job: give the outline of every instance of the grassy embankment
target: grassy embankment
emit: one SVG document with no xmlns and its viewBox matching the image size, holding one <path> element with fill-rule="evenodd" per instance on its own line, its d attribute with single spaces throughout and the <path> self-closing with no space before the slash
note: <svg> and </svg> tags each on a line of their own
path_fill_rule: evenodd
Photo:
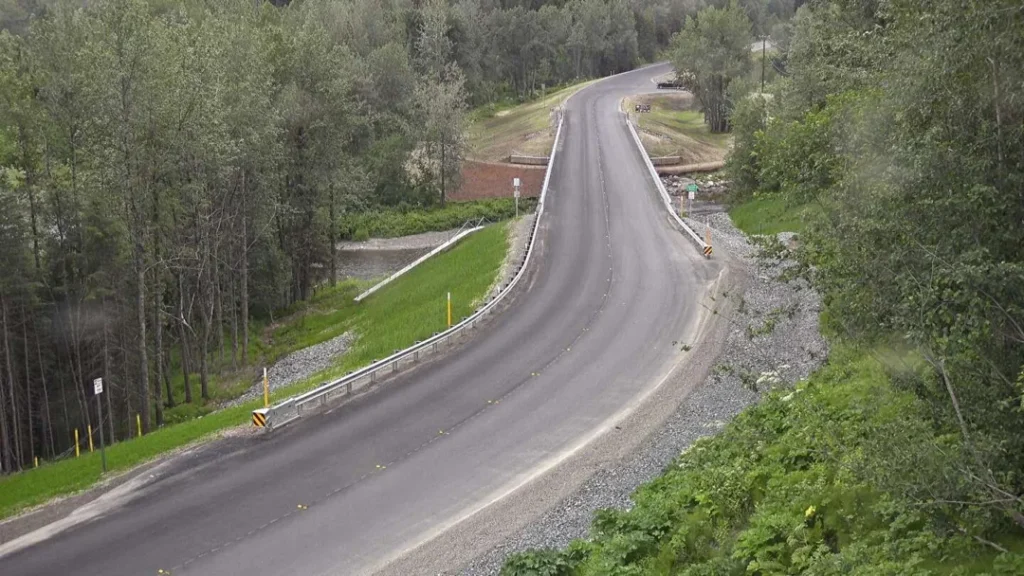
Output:
<svg viewBox="0 0 1024 576">
<path fill-rule="evenodd" d="M 503 161 L 513 152 L 525 155 L 547 156 L 550 152 L 554 137 L 551 109 L 559 105 L 575 92 L 594 81 L 589 81 L 559 89 L 546 96 L 528 103 L 517 105 L 511 101 L 483 106 L 472 111 L 470 115 L 470 126 L 467 136 L 467 143 L 471 158 L 486 161 Z"/>
<path fill-rule="evenodd" d="M 451 250 L 428 261 L 360 304 L 351 301 L 362 287 L 350 282 L 321 290 L 310 302 L 297 305 L 272 333 L 272 344 L 265 344 L 269 353 L 278 354 L 326 341 L 351 329 L 358 337 L 350 351 L 333 367 L 274 393 L 272 401 L 298 393 L 429 336 L 446 327 L 445 293 L 451 291 L 455 319 L 469 315 L 494 281 L 507 249 L 507 227 L 501 224 L 489 227 L 467 238 Z M 8 517 L 25 508 L 88 488 L 100 480 L 100 453 L 96 451 L 0 479 L 0 518 Z M 227 428 L 248 424 L 250 411 L 261 406 L 261 401 L 253 401 L 237 407 L 214 411 L 203 417 L 164 427 L 143 437 L 117 443 L 106 450 L 110 472 L 123 471 L 175 449 L 195 442 Z"/>
<path fill-rule="evenodd" d="M 574 541 L 567 549 L 533 551 L 511 557 L 502 571 L 503 576 L 580 576 L 605 574 L 670 575 L 895 574 L 933 575 L 986 574 L 1002 576 L 1024 573 L 1024 538 L 1011 527 L 974 538 L 969 529 L 985 513 L 983 508 L 965 514 L 957 503 L 936 503 L 930 491 L 948 479 L 950 439 L 934 426 L 930 408 L 912 393 L 893 384 L 923 373 L 925 363 L 898 343 L 854 344 L 832 335 L 832 349 L 827 365 L 796 386 L 768 392 L 761 402 L 745 410 L 716 435 L 697 442 L 654 480 L 640 487 L 633 495 L 635 505 L 628 511 L 608 510 L 597 513 L 588 539 Z M 737 222 L 746 232 L 799 231 L 803 209 L 757 200 L 734 207 Z"/>
<path fill-rule="evenodd" d="M 753 199 L 730 208 L 729 214 L 735 226 L 748 234 L 755 235 L 773 235 L 783 231 L 802 232 L 808 220 L 814 213 L 814 209 L 811 205 L 796 206 L 789 203 L 783 198 L 776 196 L 767 196 Z"/>
<path fill-rule="evenodd" d="M 683 164 L 710 162 L 723 160 L 730 144 L 731 137 L 727 134 L 712 134 L 704 122 L 698 105 L 690 93 L 678 91 L 667 91 L 663 93 L 636 96 L 626 99 L 623 105 L 638 121 L 641 132 L 641 141 L 651 157 L 680 156 Z M 637 103 L 650 105 L 652 110 L 648 113 L 636 114 L 633 110 Z"/>
</svg>

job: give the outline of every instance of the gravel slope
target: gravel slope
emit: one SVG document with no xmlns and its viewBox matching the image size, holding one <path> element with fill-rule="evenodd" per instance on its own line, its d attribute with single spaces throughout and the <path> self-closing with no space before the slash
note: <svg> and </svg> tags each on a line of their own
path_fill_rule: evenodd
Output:
<svg viewBox="0 0 1024 576">
<path fill-rule="evenodd" d="M 272 391 L 299 381 L 331 366 L 335 360 L 346 352 L 353 340 L 351 333 L 347 332 L 335 338 L 294 352 L 281 359 L 268 369 L 269 386 Z M 231 402 L 230 406 L 238 405 L 259 397 L 263 394 L 263 386 L 262 381 L 258 381 L 244 394 Z"/>
<path fill-rule="evenodd" d="M 654 478 L 677 456 L 698 439 L 715 433 L 732 417 L 759 397 L 751 385 L 761 379 L 760 391 L 765 390 L 773 379 L 772 372 L 778 373 L 778 384 L 791 383 L 807 376 L 822 363 L 827 355 L 827 345 L 817 329 L 821 298 L 801 279 L 791 280 L 780 279 L 780 274 L 795 263 L 765 256 L 745 235 L 734 227 L 726 214 L 717 212 L 701 222 L 688 222 L 702 231 L 709 220 L 717 253 L 725 252 L 746 270 L 747 281 L 742 293 L 720 294 L 715 297 L 733 299 L 735 312 L 726 341 L 712 373 L 632 455 L 620 461 L 611 462 L 591 476 L 580 488 L 517 534 L 455 573 L 474 576 L 498 574 L 505 558 L 512 553 L 532 548 L 564 547 L 574 538 L 586 537 L 595 510 L 603 508 L 628 508 L 632 505 L 629 495 L 640 485 Z M 793 235 L 780 233 L 779 241 L 788 243 Z"/>
<path fill-rule="evenodd" d="M 508 249 L 500 271 L 494 285 L 491 289 L 487 299 L 494 298 L 513 277 L 515 273 L 515 267 L 525 256 L 530 231 L 534 224 L 536 212 L 532 212 L 522 216 L 517 220 L 508 224 Z"/>
</svg>

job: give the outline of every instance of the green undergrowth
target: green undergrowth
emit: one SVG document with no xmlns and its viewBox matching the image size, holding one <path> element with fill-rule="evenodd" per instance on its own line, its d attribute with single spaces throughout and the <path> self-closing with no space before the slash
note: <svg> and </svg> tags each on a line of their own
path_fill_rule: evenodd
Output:
<svg viewBox="0 0 1024 576">
<path fill-rule="evenodd" d="M 748 234 L 755 235 L 772 235 L 782 232 L 802 232 L 814 211 L 810 205 L 795 205 L 778 196 L 761 196 L 746 201 L 730 208 L 729 214 L 736 227 Z"/>
<path fill-rule="evenodd" d="M 924 406 L 912 394 L 895 390 L 888 377 L 894 365 L 913 370 L 912 359 L 839 345 L 826 366 L 794 388 L 769 392 L 761 402 L 745 410 L 717 435 L 697 441 L 657 478 L 636 491 L 630 511 L 604 510 L 596 514 L 589 539 L 575 541 L 565 550 L 531 551 L 510 557 L 501 573 L 505 576 L 546 575 L 709 575 L 860 574 L 922 575 L 931 574 L 1024 574 L 1024 540 L 999 521 L 980 524 L 968 514 L 937 515 L 935 508 L 900 490 L 909 479 L 925 477 L 947 465 L 943 453 L 950 444 L 931 428 Z M 978 536 L 1008 550 L 1004 555 L 973 537 Z"/>
<path fill-rule="evenodd" d="M 498 223 L 470 236 L 453 248 L 429 260 L 359 304 L 351 299 L 366 285 L 349 282 L 322 289 L 309 301 L 293 308 L 288 319 L 271 329 L 272 343 L 268 349 L 271 354 L 278 354 L 326 341 L 351 329 L 357 336 L 357 341 L 337 365 L 271 394 L 273 402 L 307 390 L 324 381 L 428 337 L 446 326 L 446 300 L 448 291 L 452 294 L 453 316 L 456 321 L 472 312 L 494 282 L 507 248 L 507 225 Z M 0 478 L 0 518 L 6 518 L 26 508 L 89 488 L 102 478 L 98 445 L 96 452 L 43 465 L 39 468 Z M 163 427 L 140 438 L 120 442 L 107 449 L 108 468 L 112 473 L 126 470 L 171 451 L 191 444 L 224 429 L 248 423 L 251 411 L 262 406 L 262 399 L 239 406 L 205 413 L 200 406 L 196 418 Z"/>
<path fill-rule="evenodd" d="M 485 222 L 496 222 L 513 218 L 516 211 L 514 198 L 501 198 L 449 203 L 443 207 L 407 209 L 381 209 L 344 215 L 340 220 L 339 231 L 342 238 L 353 240 L 365 240 L 371 238 L 384 238 L 397 237 L 434 231 L 444 231 L 458 228 L 468 221 L 474 222 L 483 218 Z M 530 211 L 536 206 L 536 198 L 522 198 L 519 203 L 520 212 Z"/>
</svg>

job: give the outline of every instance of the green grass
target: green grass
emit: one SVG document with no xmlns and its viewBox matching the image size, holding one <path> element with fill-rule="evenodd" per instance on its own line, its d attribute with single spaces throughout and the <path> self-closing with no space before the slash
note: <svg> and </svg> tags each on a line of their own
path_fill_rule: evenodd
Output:
<svg viewBox="0 0 1024 576">
<path fill-rule="evenodd" d="M 543 98 L 519 106 L 499 105 L 489 105 L 474 110 L 470 115 L 470 125 L 467 142 L 472 157 L 480 160 L 497 161 L 504 159 L 514 151 L 522 154 L 533 155 L 548 155 L 554 136 L 551 112 L 551 108 L 557 106 L 579 89 L 593 82 L 589 81 L 562 88 Z"/>
<path fill-rule="evenodd" d="M 356 343 L 337 365 L 271 394 L 274 401 L 305 391 L 324 381 L 426 338 L 446 325 L 446 293 L 451 291 L 455 321 L 471 313 L 493 283 L 507 250 L 507 225 L 498 223 L 468 237 L 452 249 L 431 259 L 358 305 L 351 300 L 363 285 L 351 282 L 320 290 L 310 302 L 296 306 L 290 319 L 271 330 L 272 342 L 268 350 L 274 356 L 327 340 L 352 329 L 358 336 Z M 0 479 L 0 519 L 58 496 L 69 495 L 90 487 L 102 478 L 99 451 L 56 462 Z M 108 468 L 112 473 L 126 470 L 173 450 L 191 444 L 227 428 L 248 424 L 251 410 L 262 406 L 258 400 L 237 407 L 215 411 L 198 418 L 162 428 L 143 437 L 117 443 L 107 449 Z"/>
<path fill-rule="evenodd" d="M 483 217 L 488 222 L 495 222 L 512 218 L 515 213 L 515 200 L 511 198 L 501 198 L 449 203 L 445 206 L 426 209 L 382 209 L 349 214 L 342 217 L 339 224 L 341 236 L 346 239 L 386 238 L 403 236 L 425 232 L 450 230 L 459 227 L 468 221 L 475 221 Z M 536 203 L 535 199 L 525 198 L 520 200 L 520 211 L 531 211 Z"/>
<path fill-rule="evenodd" d="M 731 134 L 713 134 L 708 128 L 696 102 L 688 93 L 673 92 L 668 94 L 646 95 L 627 98 L 624 103 L 625 110 L 632 111 L 636 103 L 650 104 L 651 112 L 631 115 L 637 120 L 641 129 L 641 137 L 645 147 L 651 156 L 681 156 L 685 164 L 722 160 L 731 142 Z"/>
<path fill-rule="evenodd" d="M 698 142 L 724 150 L 728 146 L 730 134 L 712 134 L 704 122 L 703 114 L 697 110 L 689 110 L 679 111 L 670 109 L 666 107 L 656 107 L 652 105 L 652 112 L 639 115 L 641 128 L 665 134 L 681 134 Z"/>
<path fill-rule="evenodd" d="M 757 234 L 772 235 L 785 231 L 798 233 L 803 231 L 806 223 L 813 213 L 813 208 L 809 206 L 795 206 L 788 203 L 782 198 L 775 196 L 762 196 L 734 206 L 729 210 L 729 214 L 735 226 L 748 234 Z"/>
</svg>

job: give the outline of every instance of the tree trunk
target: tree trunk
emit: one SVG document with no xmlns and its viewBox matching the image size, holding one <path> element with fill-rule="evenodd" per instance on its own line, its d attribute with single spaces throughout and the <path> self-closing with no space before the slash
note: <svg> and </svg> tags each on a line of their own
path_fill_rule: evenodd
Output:
<svg viewBox="0 0 1024 576">
<path fill-rule="evenodd" d="M 212 316 L 212 278 L 213 274 L 208 239 L 201 239 L 203 252 L 202 257 L 203 263 L 200 268 L 196 281 L 198 301 L 202 326 L 202 331 L 199 344 L 200 348 L 199 354 L 200 370 L 201 396 L 203 400 L 209 399 L 209 368 L 208 363 Z M 197 230 L 199 226 L 198 212 L 197 214 Z"/>
<path fill-rule="evenodd" d="M 12 455 L 15 461 L 15 468 L 20 469 L 23 462 L 22 453 L 22 445 L 19 418 L 17 397 L 14 385 L 15 383 L 10 345 L 7 309 L 7 302 L 5 297 L 0 294 L 0 309 L 2 309 L 2 319 L 3 341 L 8 387 L 8 397 L 12 410 L 11 428 L 13 432 L 11 439 L 12 443 Z"/>
<path fill-rule="evenodd" d="M 161 229 L 159 225 L 160 219 L 160 195 L 154 185 L 152 194 L 154 207 L 152 220 L 153 230 L 154 257 L 153 282 L 153 319 L 155 366 L 156 370 L 154 391 L 156 396 L 155 405 L 156 427 L 162 426 L 164 420 L 163 413 L 164 403 L 161 390 L 165 379 L 163 345 L 163 299 L 164 295 L 163 278 L 163 266 L 161 262 Z M 167 391 L 169 399 L 168 405 L 173 407 L 172 390 L 168 384 Z"/>
<path fill-rule="evenodd" d="M 1 382 L 0 384 L 0 470 L 7 472 L 11 472 L 14 470 L 11 446 L 11 438 L 9 430 L 7 411 L 7 406 L 11 404 L 7 399 L 5 390 Z"/>
<path fill-rule="evenodd" d="M 193 399 L 190 381 L 191 362 L 190 361 L 190 347 L 187 330 L 185 325 L 184 308 L 184 287 L 180 271 L 178 275 L 179 299 L 179 304 L 178 311 L 179 317 L 177 322 L 179 330 L 180 348 L 182 370 L 184 383 L 184 399 L 185 403 L 192 403 Z"/>
<path fill-rule="evenodd" d="M 221 285 L 221 267 L 219 259 L 219 250 L 217 244 L 214 245 L 212 266 L 213 266 L 212 282 L 214 302 L 214 326 L 213 333 L 217 339 L 220 366 L 224 366 L 225 356 L 226 355 L 223 329 L 224 324 L 223 313 L 223 291 Z"/>
<path fill-rule="evenodd" d="M 446 155 L 445 136 L 442 130 L 441 141 L 441 186 L 440 199 L 442 209 L 445 205 L 446 197 L 446 183 L 445 179 L 446 173 Z"/>
<path fill-rule="evenodd" d="M 337 242 L 336 233 L 335 190 L 333 183 L 329 185 L 329 232 L 330 254 L 330 275 L 329 284 L 332 288 L 336 286 L 337 272 Z"/>
<path fill-rule="evenodd" d="M 107 302 L 105 298 L 102 301 L 102 309 L 103 360 L 102 375 L 106 385 L 104 392 L 107 402 L 109 425 L 110 441 L 113 443 L 116 437 L 114 431 L 114 416 L 111 410 L 111 404 L 110 397 L 113 391 L 112 384 L 112 374 L 110 368 L 111 365 L 109 347 L 109 315 L 107 311 Z"/>
<path fill-rule="evenodd" d="M 233 273 L 229 278 L 230 292 L 229 296 L 231 304 L 231 314 L 232 346 L 231 362 L 233 372 L 238 369 L 239 336 L 238 327 L 238 303 L 236 295 L 236 283 Z"/>
<path fill-rule="evenodd" d="M 136 317 L 138 329 L 138 338 L 137 343 L 139 375 L 139 391 L 141 420 L 143 432 L 148 434 L 151 425 L 150 418 L 150 401 L 148 356 L 146 332 L 146 312 L 145 308 L 146 290 L 146 285 L 144 255 L 144 247 L 140 236 L 135 241 L 135 267 L 137 292 L 136 297 Z"/>
<path fill-rule="evenodd" d="M 36 456 L 35 439 L 35 433 L 33 419 L 33 407 L 32 384 L 30 375 L 29 350 L 27 334 L 27 320 L 25 316 L 25 308 L 23 305 L 22 310 L 22 327 L 24 368 L 25 390 L 26 394 L 28 441 L 29 453 L 29 463 Z"/>
<path fill-rule="evenodd" d="M 48 442 L 45 436 L 43 441 L 49 448 L 49 456 L 52 458 L 56 453 L 51 410 L 45 373 L 45 367 L 41 353 L 41 348 L 38 333 L 35 338 L 36 343 L 38 362 L 40 370 L 40 379 L 43 393 L 44 411 L 46 422 L 44 429 L 48 436 Z"/>
<path fill-rule="evenodd" d="M 241 361 L 243 367 L 248 365 L 249 331 L 248 317 L 249 312 L 248 271 L 248 254 L 249 240 L 247 232 L 247 198 L 246 175 L 243 170 L 242 179 L 242 223 L 241 240 L 242 244 L 240 285 L 241 291 L 241 313 L 242 346 Z"/>
</svg>

